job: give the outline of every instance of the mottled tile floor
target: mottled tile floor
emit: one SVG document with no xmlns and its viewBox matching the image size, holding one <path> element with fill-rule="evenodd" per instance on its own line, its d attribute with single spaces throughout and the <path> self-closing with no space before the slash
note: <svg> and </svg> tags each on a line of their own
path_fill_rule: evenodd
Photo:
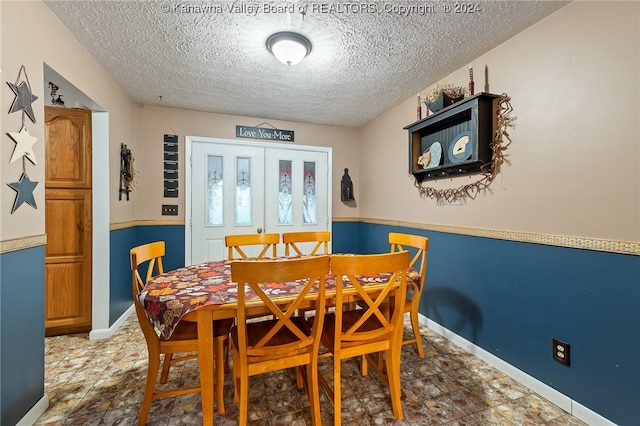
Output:
<svg viewBox="0 0 640 426">
<path fill-rule="evenodd" d="M 367 377 L 360 376 L 356 360 L 343 361 L 342 398 L 342 422 L 349 425 L 532 425 L 581 425 L 585 424 L 454 344 L 427 329 L 422 329 L 426 357 L 421 361 L 413 345 L 404 346 L 402 361 L 402 379 L 404 420 L 398 421 L 393 417 L 387 388 L 372 370 Z M 146 377 L 147 354 L 146 346 L 135 315 L 131 315 L 110 339 L 90 341 L 87 333 L 46 338 L 45 349 L 45 387 L 50 400 L 49 408 L 35 425 L 136 425 Z M 251 425 L 311 425 L 306 392 L 296 389 L 293 371 L 284 371 L 251 378 L 249 413 Z M 200 394 L 192 394 L 153 401 L 147 425 L 168 426 L 202 424 Z M 168 384 L 187 385 L 198 381 L 198 361 L 189 361 L 172 367 Z M 233 389 L 232 382 L 228 376 L 225 385 L 226 416 L 215 415 L 215 425 L 237 425 L 238 408 L 232 403 Z M 323 424 L 333 425 L 333 407 L 329 399 L 322 393 Z M 320 370 L 331 380 L 331 359 L 323 359 Z"/>
</svg>

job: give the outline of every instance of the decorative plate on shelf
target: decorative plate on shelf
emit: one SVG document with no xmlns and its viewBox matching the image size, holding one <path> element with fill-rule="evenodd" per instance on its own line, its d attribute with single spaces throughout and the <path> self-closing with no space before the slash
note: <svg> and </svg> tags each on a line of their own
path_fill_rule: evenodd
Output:
<svg viewBox="0 0 640 426">
<path fill-rule="evenodd" d="M 434 142 L 429 148 L 428 150 L 430 154 L 430 160 L 428 164 L 425 168 L 426 169 L 437 167 L 440 165 L 442 154 L 442 147 L 440 142 Z"/>
<path fill-rule="evenodd" d="M 464 131 L 455 136 L 449 145 L 448 154 L 449 161 L 452 163 L 460 163 L 469 159 L 472 155 L 473 145 L 471 139 L 472 135 L 471 131 Z"/>
</svg>

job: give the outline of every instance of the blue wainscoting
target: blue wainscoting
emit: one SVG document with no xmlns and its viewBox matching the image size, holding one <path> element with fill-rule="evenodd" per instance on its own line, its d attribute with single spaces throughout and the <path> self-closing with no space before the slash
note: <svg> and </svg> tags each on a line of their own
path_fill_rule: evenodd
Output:
<svg viewBox="0 0 640 426">
<path fill-rule="evenodd" d="M 333 222 L 332 227 L 332 253 L 360 253 L 362 245 L 360 241 L 360 228 L 361 224 L 358 222 Z"/>
<path fill-rule="evenodd" d="M 45 254 L 44 246 L 0 254 L 0 425 L 15 425 L 44 395 L 44 276 Z"/>
<path fill-rule="evenodd" d="M 160 225 L 158 226 L 139 226 L 111 231 L 110 236 L 110 297 L 109 322 L 111 326 L 132 304 L 132 287 L 129 252 L 132 247 L 150 242 L 162 240 L 166 242 L 166 255 L 162 262 L 166 271 L 184 266 L 185 251 L 184 246 L 184 225 Z"/>
<path fill-rule="evenodd" d="M 402 227 L 354 222 L 333 222 L 332 250 L 337 253 L 371 253 L 388 251 L 387 232 L 406 232 L 428 236 L 430 240 L 427 277 L 421 305 L 421 313 L 446 328 L 613 422 L 623 425 L 640 425 L 640 333 L 640 256 L 625 255 L 435 232 Z M 135 245 L 160 239 L 168 242 L 166 270 L 184 265 L 184 226 L 145 226 L 112 232 L 112 285 L 112 322 L 130 305 L 130 284 L 128 250 Z M 553 337 L 571 344 L 571 364 L 568 368 L 551 359 Z"/>
<path fill-rule="evenodd" d="M 408 232 L 427 236 L 430 240 L 426 281 L 421 304 L 421 313 L 441 325 L 604 417 L 620 425 L 640 425 L 640 278 L 640 256 L 634 256 L 459 235 L 372 224 L 359 224 L 360 251 L 369 253 L 387 251 L 389 246 L 386 240 L 388 232 Z M 551 359 L 553 337 L 571 344 L 569 368 Z"/>
</svg>

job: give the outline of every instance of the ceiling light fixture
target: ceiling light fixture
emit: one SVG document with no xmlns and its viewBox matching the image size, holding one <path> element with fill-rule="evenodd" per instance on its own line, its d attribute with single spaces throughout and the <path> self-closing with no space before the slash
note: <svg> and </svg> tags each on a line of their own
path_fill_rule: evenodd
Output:
<svg viewBox="0 0 640 426">
<path fill-rule="evenodd" d="M 302 61 L 311 51 L 311 43 L 307 38 L 297 33 L 291 32 L 279 32 L 272 35 L 267 39 L 266 44 L 267 49 L 282 63 L 290 65 L 294 65 Z"/>
</svg>

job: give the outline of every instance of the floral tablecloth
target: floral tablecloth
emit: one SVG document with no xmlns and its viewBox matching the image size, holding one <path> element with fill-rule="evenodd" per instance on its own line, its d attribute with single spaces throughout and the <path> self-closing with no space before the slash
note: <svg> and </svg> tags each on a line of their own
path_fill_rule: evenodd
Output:
<svg viewBox="0 0 640 426">
<path fill-rule="evenodd" d="M 144 308 L 148 317 L 156 329 L 165 338 L 169 338 L 180 320 L 187 314 L 201 307 L 212 305 L 222 305 L 237 302 L 238 285 L 231 281 L 230 259 L 199 264 L 181 268 L 153 277 L 141 292 L 137 300 Z M 289 282 L 285 283 L 264 283 L 265 293 L 274 296 L 284 296 L 298 294 L 304 283 L 298 282 Z M 408 295 L 412 285 L 419 285 L 420 279 L 415 270 L 410 269 L 407 275 Z M 385 282 L 388 274 L 362 276 L 362 282 Z M 335 276 L 328 276 L 326 280 L 326 291 L 332 291 L 336 284 Z M 256 296 L 248 291 L 246 295 L 247 301 Z"/>
</svg>

